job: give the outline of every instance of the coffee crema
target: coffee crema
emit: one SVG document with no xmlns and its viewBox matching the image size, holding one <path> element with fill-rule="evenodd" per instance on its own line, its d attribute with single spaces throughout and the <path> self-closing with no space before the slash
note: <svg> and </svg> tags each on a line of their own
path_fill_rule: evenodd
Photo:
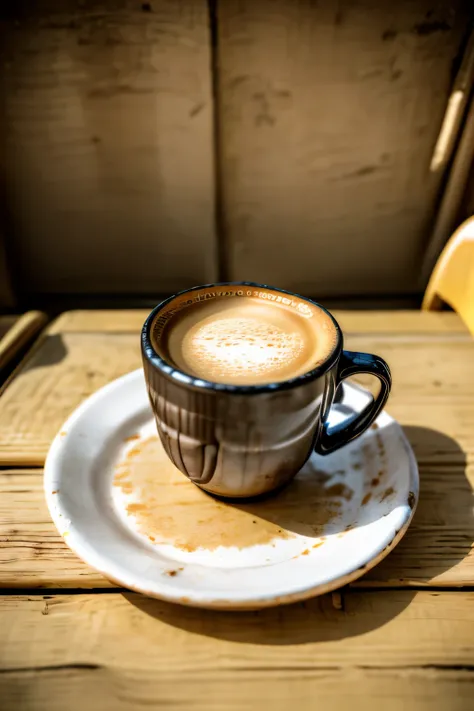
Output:
<svg viewBox="0 0 474 711">
<path fill-rule="evenodd" d="M 159 342 L 154 328 L 155 347 L 163 357 L 185 373 L 211 382 L 240 385 L 258 385 L 284 381 L 302 375 L 326 361 L 336 347 L 338 338 L 335 326 L 326 312 L 302 299 L 287 298 L 271 290 L 242 289 L 228 286 L 224 289 L 203 290 L 179 304 L 177 310 L 161 316 Z"/>
</svg>

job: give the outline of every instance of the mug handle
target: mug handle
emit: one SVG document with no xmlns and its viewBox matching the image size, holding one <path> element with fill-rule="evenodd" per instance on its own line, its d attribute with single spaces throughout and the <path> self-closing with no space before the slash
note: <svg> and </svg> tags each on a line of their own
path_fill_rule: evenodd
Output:
<svg viewBox="0 0 474 711">
<path fill-rule="evenodd" d="M 379 378 L 381 387 L 379 394 L 359 413 L 348 422 L 343 422 L 329 428 L 327 422 L 327 416 L 322 425 L 321 433 L 314 450 L 319 454 L 326 455 L 342 447 L 362 434 L 373 423 L 384 407 L 390 392 L 392 380 L 390 370 L 386 362 L 378 356 L 370 354 L 343 350 L 338 363 L 335 381 L 336 392 L 339 385 L 347 378 L 356 374 L 369 374 Z"/>
</svg>

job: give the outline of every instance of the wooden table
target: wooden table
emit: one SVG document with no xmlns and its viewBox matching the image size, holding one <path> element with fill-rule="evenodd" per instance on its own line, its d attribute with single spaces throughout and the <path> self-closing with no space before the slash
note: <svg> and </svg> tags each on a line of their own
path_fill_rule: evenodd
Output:
<svg viewBox="0 0 474 711">
<path fill-rule="evenodd" d="M 381 703 L 385 710 L 462 711 L 474 708 L 474 377 L 474 341 L 455 314 L 423 314 L 416 312 L 348 312 L 336 314 L 347 335 L 346 346 L 376 352 L 388 359 L 395 380 L 388 410 L 403 424 L 417 456 L 421 477 L 421 499 L 412 526 L 396 550 L 367 576 L 342 591 L 293 606 L 254 613 L 207 612 L 173 606 L 119 589 L 72 555 L 50 521 L 42 491 L 42 467 L 51 439 L 67 415 L 88 395 L 112 379 L 140 365 L 138 333 L 146 313 L 137 311 L 107 312 L 66 312 L 42 334 L 0 397 L 0 586 L 0 709 L 38 709 L 50 711 L 88 708 L 115 711 L 146 708 L 239 709 L 366 709 Z"/>
</svg>

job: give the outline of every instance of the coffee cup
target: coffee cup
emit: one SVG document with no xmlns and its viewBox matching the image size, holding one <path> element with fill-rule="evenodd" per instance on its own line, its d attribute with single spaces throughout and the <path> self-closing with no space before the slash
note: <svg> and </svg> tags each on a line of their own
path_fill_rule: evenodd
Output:
<svg viewBox="0 0 474 711">
<path fill-rule="evenodd" d="M 329 454 L 361 435 L 374 421 L 384 406 L 390 391 L 391 377 L 388 365 L 379 356 L 344 350 L 342 331 L 332 315 L 313 300 L 273 287 L 248 282 L 211 284 L 186 290 L 166 299 L 149 314 L 142 331 L 142 353 L 146 384 L 160 439 L 171 461 L 196 485 L 215 495 L 232 498 L 253 497 L 280 488 L 294 477 L 314 451 L 322 455 Z M 357 374 L 371 374 L 380 380 L 380 391 L 361 412 L 333 427 L 328 427 L 328 415 L 338 387 L 344 379 Z"/>
</svg>

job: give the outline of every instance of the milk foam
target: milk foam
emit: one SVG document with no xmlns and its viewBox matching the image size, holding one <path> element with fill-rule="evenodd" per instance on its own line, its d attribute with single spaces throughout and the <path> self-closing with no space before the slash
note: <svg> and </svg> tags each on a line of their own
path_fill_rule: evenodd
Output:
<svg viewBox="0 0 474 711">
<path fill-rule="evenodd" d="M 170 359 L 183 371 L 200 378 L 214 382 L 232 384 L 260 384 L 276 382 L 296 377 L 314 368 L 328 357 L 334 348 L 337 338 L 335 328 L 327 315 L 315 306 L 313 318 L 306 318 L 288 307 L 274 303 L 263 302 L 258 299 L 243 296 L 223 298 L 195 304 L 183 310 L 168 326 L 166 350 Z"/>
<path fill-rule="evenodd" d="M 250 373 L 257 376 L 279 370 L 300 356 L 305 346 L 305 340 L 299 332 L 288 332 L 277 326 L 260 321 L 254 318 L 230 317 L 204 323 L 185 336 L 183 343 L 183 353 L 192 358 L 194 371 L 208 376 L 225 378 L 246 377 Z"/>
</svg>

